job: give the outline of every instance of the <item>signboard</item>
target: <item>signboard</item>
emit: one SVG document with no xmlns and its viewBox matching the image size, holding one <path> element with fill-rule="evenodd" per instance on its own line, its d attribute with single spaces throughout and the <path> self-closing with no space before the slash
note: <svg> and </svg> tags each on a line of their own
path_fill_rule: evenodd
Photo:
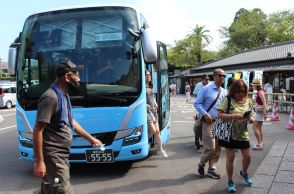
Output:
<svg viewBox="0 0 294 194">
<path fill-rule="evenodd" d="M 103 33 L 95 34 L 95 40 L 96 42 L 111 41 L 122 40 L 122 33 L 120 32 L 116 33 Z"/>
<path fill-rule="evenodd" d="M 254 75 L 254 79 L 258 79 L 262 81 L 263 73 L 263 71 L 255 71 Z"/>
<path fill-rule="evenodd" d="M 234 73 L 234 77 L 236 81 L 237 80 L 241 78 L 241 73 Z"/>
<path fill-rule="evenodd" d="M 244 82 L 245 82 L 248 87 L 249 87 L 249 82 L 250 72 L 246 71 L 243 71 L 242 74 L 242 78 Z"/>
</svg>

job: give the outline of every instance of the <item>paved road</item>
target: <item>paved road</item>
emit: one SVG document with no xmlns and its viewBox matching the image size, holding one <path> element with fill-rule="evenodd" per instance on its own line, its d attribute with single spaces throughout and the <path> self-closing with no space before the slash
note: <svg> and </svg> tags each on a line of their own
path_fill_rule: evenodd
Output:
<svg viewBox="0 0 294 194">
<path fill-rule="evenodd" d="M 172 122 L 172 140 L 165 146 L 170 158 L 165 159 L 159 158 L 153 155 L 142 161 L 136 162 L 131 165 L 125 163 L 118 165 L 89 166 L 81 165 L 72 165 L 71 172 L 71 176 L 72 183 L 77 194 L 91 194 L 120 193 L 127 194 L 131 193 L 136 194 L 163 193 L 174 194 L 183 193 L 187 194 L 204 193 L 225 193 L 226 178 L 225 165 L 225 157 L 223 152 L 218 166 L 219 171 L 222 176 L 221 180 L 213 180 L 207 177 L 203 178 L 199 177 L 196 173 L 196 166 L 201 154 L 194 149 L 193 142 L 193 130 L 192 132 L 193 121 L 192 117 L 194 110 L 192 103 L 186 103 L 184 95 L 171 98 Z M 16 142 L 17 140 L 15 122 L 15 110 L 0 109 L 0 114 L 5 119 L 0 125 L 0 151 L 1 155 L 0 166 L 0 193 L 20 193 L 22 194 L 31 193 L 39 189 L 39 179 L 32 176 L 32 163 L 18 160 Z M 249 169 L 249 173 L 254 173 L 268 153 L 275 141 L 284 141 L 288 142 L 292 140 L 294 136 L 294 131 L 290 131 L 285 128 L 288 121 L 289 115 L 280 115 L 282 121 L 278 122 L 265 122 L 265 149 L 261 151 L 256 151 L 252 152 L 252 163 Z M 240 153 L 238 152 L 236 158 L 235 165 L 236 173 L 241 167 Z M 244 186 L 238 176 L 235 181 L 238 188 L 238 193 L 242 192 Z M 253 137 L 252 130 L 250 135 Z"/>
</svg>

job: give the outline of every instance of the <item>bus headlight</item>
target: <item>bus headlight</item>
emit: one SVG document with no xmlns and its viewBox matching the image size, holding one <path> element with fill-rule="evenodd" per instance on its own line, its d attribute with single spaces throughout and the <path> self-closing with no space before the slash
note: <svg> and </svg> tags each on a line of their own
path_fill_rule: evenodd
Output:
<svg viewBox="0 0 294 194">
<path fill-rule="evenodd" d="M 142 134 L 143 126 L 139 126 L 139 127 L 123 130 L 118 131 L 117 134 L 114 139 L 115 140 L 119 139 L 124 138 L 123 144 L 121 145 L 125 146 L 138 143 L 141 139 L 142 138 Z"/>
<path fill-rule="evenodd" d="M 32 148 L 33 146 L 33 134 L 29 132 L 19 131 L 18 134 L 21 145 L 25 147 L 29 147 Z"/>
</svg>

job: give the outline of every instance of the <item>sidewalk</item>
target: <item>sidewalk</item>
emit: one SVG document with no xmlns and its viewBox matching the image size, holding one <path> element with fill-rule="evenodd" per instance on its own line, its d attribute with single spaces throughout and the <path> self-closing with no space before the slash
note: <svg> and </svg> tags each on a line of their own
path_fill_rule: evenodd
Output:
<svg viewBox="0 0 294 194">
<path fill-rule="evenodd" d="M 251 150 L 251 161 L 248 172 L 253 174 L 253 185 L 250 187 L 244 185 L 242 179 L 236 177 L 239 177 L 238 173 L 242 166 L 242 159 L 239 151 L 237 154 L 235 160 L 234 173 L 235 181 L 237 188 L 237 193 L 248 194 L 294 194 L 294 130 L 288 130 L 286 127 L 290 117 L 289 113 L 279 113 L 280 121 L 272 121 L 269 119 L 263 123 L 265 146 L 263 150 Z M 223 178 L 222 178 L 206 193 L 217 194 L 227 194 L 225 187 L 227 183 L 226 172 L 221 170 Z M 249 127 L 250 141 L 252 145 L 256 140 L 252 128 L 252 124 Z M 175 101 L 185 101 L 185 95 L 177 95 L 178 99 Z M 225 170 L 225 161 L 220 161 L 218 165 Z M 187 103 L 193 105 L 193 99 L 192 102 Z M 222 154 L 222 158 L 225 158 L 224 154 Z M 270 116 L 271 112 L 267 115 Z"/>
<path fill-rule="evenodd" d="M 257 169 L 253 177 L 253 183 L 252 187 L 247 187 L 243 190 L 242 194 L 264 194 L 268 193 L 271 194 L 275 194 L 279 193 L 282 194 L 294 194 L 294 141 L 285 141 L 277 140 L 273 145 L 270 150 Z"/>
</svg>

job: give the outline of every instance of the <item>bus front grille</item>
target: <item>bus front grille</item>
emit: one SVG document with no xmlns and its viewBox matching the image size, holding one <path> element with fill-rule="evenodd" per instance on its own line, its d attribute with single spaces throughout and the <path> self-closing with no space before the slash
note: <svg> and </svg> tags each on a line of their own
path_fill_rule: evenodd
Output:
<svg viewBox="0 0 294 194">
<path fill-rule="evenodd" d="M 111 145 L 114 140 L 115 137 L 117 133 L 117 131 L 113 131 L 115 132 L 110 132 L 102 133 L 90 134 L 93 136 L 98 139 L 104 144 L 106 145 L 104 146 L 108 146 Z M 92 148 L 92 145 L 86 144 L 88 145 L 73 145 L 72 148 Z M 76 137 L 80 137 L 78 135 L 74 135 L 74 139 Z"/>
</svg>

